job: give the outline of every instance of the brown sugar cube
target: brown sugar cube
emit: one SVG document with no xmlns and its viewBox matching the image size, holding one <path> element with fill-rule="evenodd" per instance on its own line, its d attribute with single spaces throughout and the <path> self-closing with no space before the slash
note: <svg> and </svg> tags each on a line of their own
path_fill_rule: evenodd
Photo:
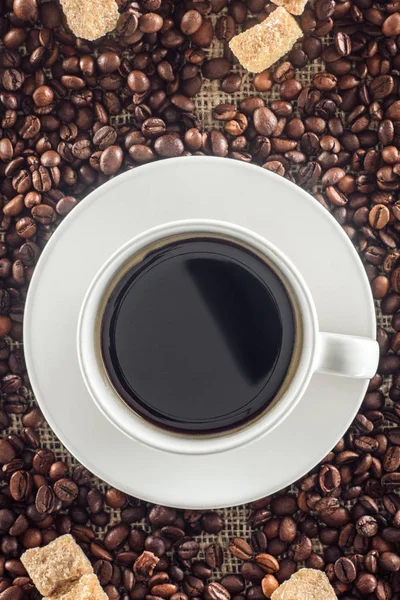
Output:
<svg viewBox="0 0 400 600">
<path fill-rule="evenodd" d="M 76 543 L 71 535 L 65 535 L 58 538 L 44 547 L 31 549 L 27 550 L 21 557 L 21 561 L 39 592 L 44 596 L 48 596 L 54 593 L 56 589 L 69 585 L 79 579 L 83 575 L 94 573 L 90 562 L 81 549 Z"/>
<path fill-rule="evenodd" d="M 307 0 L 271 0 L 278 6 L 283 7 L 292 14 L 297 15 L 301 15 L 304 11 L 305 5 L 307 4 Z"/>
<path fill-rule="evenodd" d="M 115 0 L 60 0 L 66 19 L 67 24 L 75 36 L 89 40 L 96 40 L 111 31 L 116 27 L 119 16 L 118 7 Z"/>
<path fill-rule="evenodd" d="M 236 36 L 229 42 L 229 46 L 244 68 L 252 72 L 258 73 L 268 68 L 288 52 L 290 51 L 294 44 L 303 34 L 295 19 L 283 7 L 278 7 L 270 16 L 261 23 Z"/>
<path fill-rule="evenodd" d="M 83 575 L 78 581 L 63 588 L 55 595 L 49 596 L 43 600 L 108 600 L 108 597 L 102 588 L 96 575 L 93 574 L 89 575 Z"/>
<path fill-rule="evenodd" d="M 304 568 L 293 574 L 289 580 L 280 585 L 278 589 L 272 593 L 271 600 L 337 600 L 337 597 L 325 573 L 318 570 Z"/>
</svg>

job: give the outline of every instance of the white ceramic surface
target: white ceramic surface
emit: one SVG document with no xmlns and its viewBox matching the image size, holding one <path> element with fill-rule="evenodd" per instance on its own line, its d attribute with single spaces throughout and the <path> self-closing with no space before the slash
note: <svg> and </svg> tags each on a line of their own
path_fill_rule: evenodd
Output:
<svg viewBox="0 0 400 600">
<path fill-rule="evenodd" d="M 283 178 L 257 167 L 226 159 L 192 157 L 163 161 L 142 167 L 120 176 L 96 190 L 67 217 L 54 234 L 38 262 L 28 295 L 24 324 L 25 353 L 32 386 L 47 420 L 65 446 L 91 471 L 121 490 L 149 501 L 190 508 L 220 507 L 250 501 L 282 488 L 301 476 L 326 455 L 351 423 L 367 388 L 368 381 L 319 373 L 314 374 L 304 396 L 279 427 L 243 446 L 213 455 L 185 455 L 157 450 L 121 434 L 98 409 L 87 390 L 80 372 L 76 344 L 78 319 L 82 303 L 91 282 L 104 263 L 126 242 L 149 229 L 174 221 L 188 219 L 215 219 L 249 229 L 280 249 L 303 276 L 313 296 L 321 331 L 373 338 L 376 326 L 373 302 L 364 269 L 350 241 L 333 218 L 309 195 Z"/>
<path fill-rule="evenodd" d="M 78 324 L 77 347 L 82 376 L 91 395 L 100 410 L 122 433 L 151 447 L 170 452 L 193 454 L 208 454 L 230 450 L 268 433 L 285 419 L 301 399 L 315 370 L 363 379 L 374 376 L 379 356 L 379 347 L 376 340 L 352 336 L 320 332 L 315 305 L 306 283 L 299 272 L 281 251 L 263 238 L 242 227 L 213 220 L 190 220 L 186 219 L 153 228 L 135 237 L 116 252 L 101 268 L 92 282 L 84 299 Z M 256 419 L 235 430 L 207 436 L 180 434 L 155 426 L 130 409 L 121 399 L 108 378 L 101 359 L 99 317 L 102 313 L 109 289 L 134 256 L 144 256 L 153 245 L 176 236 L 198 234 L 219 235 L 250 247 L 274 265 L 290 289 L 296 305 L 300 341 L 296 345 L 296 355 L 280 394 L 269 408 Z"/>
</svg>

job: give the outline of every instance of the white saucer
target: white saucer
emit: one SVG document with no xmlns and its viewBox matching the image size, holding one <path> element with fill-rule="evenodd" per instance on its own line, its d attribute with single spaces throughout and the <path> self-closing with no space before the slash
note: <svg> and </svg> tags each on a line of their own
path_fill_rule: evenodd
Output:
<svg viewBox="0 0 400 600">
<path fill-rule="evenodd" d="M 338 224 L 320 204 L 300 188 L 280 177 L 258 167 L 227 159 L 199 157 L 166 160 L 141 167 L 117 177 L 94 192 L 74 209 L 53 235 L 39 261 L 29 289 L 24 322 L 25 353 L 31 383 L 45 417 L 61 441 L 78 460 L 96 475 L 129 494 L 152 502 L 184 508 L 211 508 L 245 503 L 281 489 L 303 475 L 327 454 L 350 425 L 363 399 L 369 381 L 315 374 L 302 400 L 282 424 L 267 435 L 246 446 L 215 455 L 197 456 L 177 455 L 154 450 L 121 434 L 97 409 L 86 388 L 79 371 L 76 337 L 79 311 L 88 286 L 101 265 L 123 244 L 134 236 L 156 225 L 187 218 L 215 219 L 235 223 L 262 235 L 282 250 L 303 275 L 314 298 L 321 331 L 374 337 L 376 332 L 374 305 L 364 268 L 353 246 Z"/>
</svg>

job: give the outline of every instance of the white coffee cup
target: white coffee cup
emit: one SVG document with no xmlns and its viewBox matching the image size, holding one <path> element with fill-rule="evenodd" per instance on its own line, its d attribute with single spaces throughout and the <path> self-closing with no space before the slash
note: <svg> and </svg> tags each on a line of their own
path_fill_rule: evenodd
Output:
<svg viewBox="0 0 400 600">
<path fill-rule="evenodd" d="M 225 222 L 192 219 L 172 223 L 153 228 L 134 238 L 118 250 L 101 268 L 90 285 L 82 305 L 78 326 L 77 339 L 79 363 L 84 381 L 96 405 L 112 424 L 126 435 L 151 447 L 170 452 L 189 454 L 210 454 L 224 451 L 245 444 L 277 427 L 288 415 L 301 399 L 315 372 L 328 373 L 351 378 L 369 379 L 375 374 L 379 356 L 377 340 L 320 331 L 315 306 L 309 290 L 301 275 L 287 257 L 264 238 L 244 228 Z M 283 282 L 292 300 L 297 322 L 295 351 L 291 366 L 276 398 L 260 416 L 235 429 L 207 435 L 177 433 L 153 424 L 134 412 L 120 397 L 112 385 L 103 363 L 100 346 L 100 333 L 103 310 L 111 291 L 122 274 L 134 260 L 139 261 L 151 250 L 177 237 L 192 237 L 197 235 L 227 238 L 247 247 L 260 256 L 276 271 Z"/>
</svg>

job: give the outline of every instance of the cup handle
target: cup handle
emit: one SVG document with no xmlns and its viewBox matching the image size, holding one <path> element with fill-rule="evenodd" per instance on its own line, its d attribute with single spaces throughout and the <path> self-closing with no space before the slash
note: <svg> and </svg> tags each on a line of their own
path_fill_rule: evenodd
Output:
<svg viewBox="0 0 400 600">
<path fill-rule="evenodd" d="M 375 375 L 379 359 L 379 347 L 377 341 L 369 338 L 340 334 L 321 332 L 319 334 L 319 356 L 316 371 L 322 373 L 348 377 L 359 379 L 370 379 Z"/>
</svg>

